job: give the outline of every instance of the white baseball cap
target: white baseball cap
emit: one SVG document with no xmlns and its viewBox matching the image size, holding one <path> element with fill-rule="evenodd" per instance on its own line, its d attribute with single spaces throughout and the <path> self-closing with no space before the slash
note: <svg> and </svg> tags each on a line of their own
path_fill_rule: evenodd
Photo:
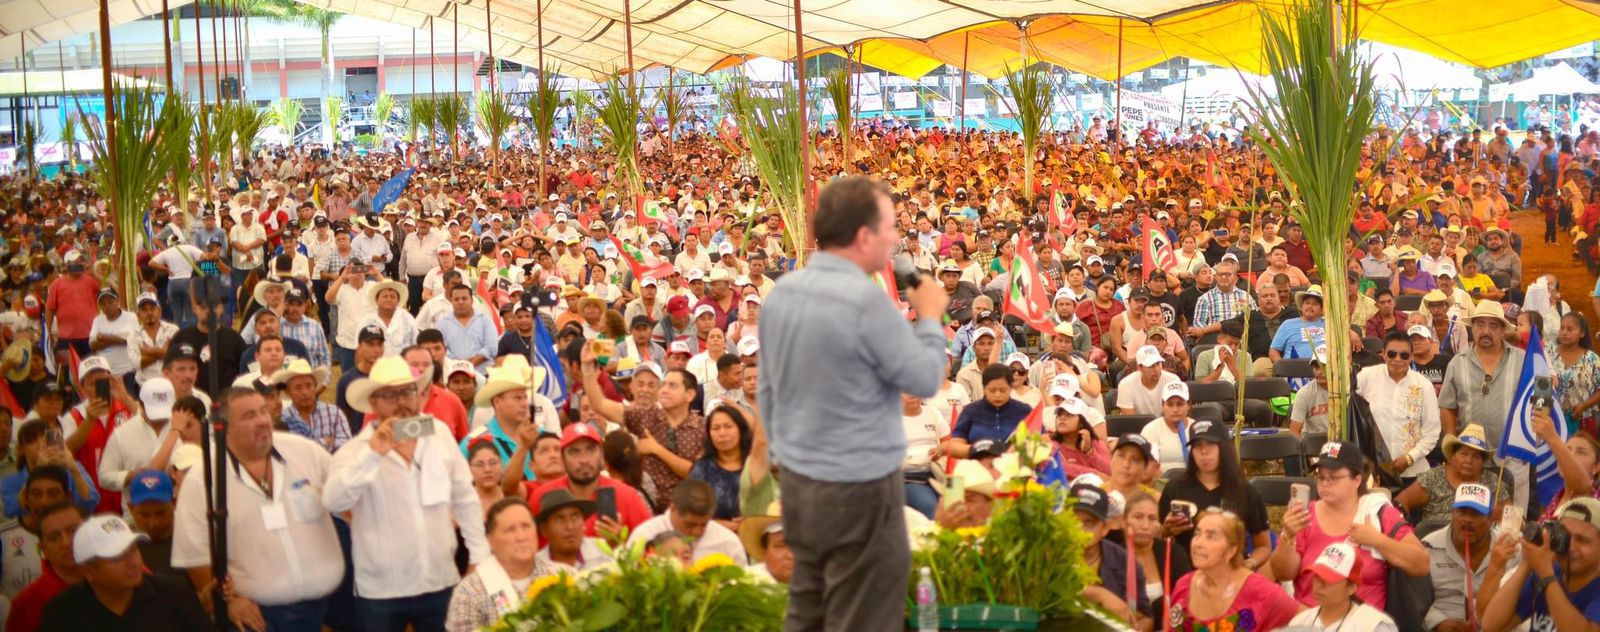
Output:
<svg viewBox="0 0 1600 632">
<path fill-rule="evenodd" d="M 1190 392 L 1188 387 L 1184 382 L 1169 382 L 1162 390 L 1162 402 L 1173 397 L 1178 397 L 1186 401 L 1190 399 Z"/>
<path fill-rule="evenodd" d="M 160 301 L 156 294 L 149 292 L 143 292 L 138 295 L 136 299 L 136 305 L 142 305 L 147 302 L 155 304 L 159 306 L 160 305 Z"/>
<path fill-rule="evenodd" d="M 1425 325 L 1419 325 L 1412 325 L 1407 331 L 1407 336 L 1421 336 L 1431 340 L 1434 338 L 1434 334 L 1431 328 Z"/>
<path fill-rule="evenodd" d="M 992 329 L 987 327 L 980 327 L 974 330 L 972 340 L 974 343 L 979 339 L 985 336 L 995 337 L 996 335 Z"/>
<path fill-rule="evenodd" d="M 690 347 L 688 341 L 680 339 L 672 341 L 668 346 L 668 354 L 678 354 L 693 355 L 693 352 Z"/>
<path fill-rule="evenodd" d="M 80 380 L 92 372 L 98 370 L 102 370 L 109 373 L 111 370 L 108 361 L 103 357 L 96 355 L 82 359 L 79 365 L 77 375 Z"/>
<path fill-rule="evenodd" d="M 135 533 L 121 517 L 114 515 L 98 515 L 90 518 L 78 527 L 73 539 L 73 551 L 75 560 L 80 564 L 99 558 L 114 558 L 125 554 L 135 543 L 150 540 L 146 535 Z"/>
<path fill-rule="evenodd" d="M 1160 364 L 1164 361 L 1161 353 L 1156 347 L 1149 345 L 1143 345 L 1136 351 L 1136 360 L 1138 365 L 1142 367 L 1156 366 Z"/>
<path fill-rule="evenodd" d="M 1025 370 L 1031 367 L 1031 361 L 1025 353 L 1019 352 L 1014 352 L 1006 357 L 1005 362 L 1008 365 L 1020 363 L 1023 369 Z"/>
<path fill-rule="evenodd" d="M 1457 488 L 1452 509 L 1470 508 L 1485 516 L 1491 513 L 1492 501 L 1492 494 L 1488 486 L 1476 483 L 1464 483 Z"/>
<path fill-rule="evenodd" d="M 1069 373 L 1062 373 L 1057 375 L 1053 378 L 1051 387 L 1052 395 L 1056 389 L 1063 389 L 1069 395 L 1075 395 L 1081 391 L 1081 387 L 1076 376 Z"/>
<path fill-rule="evenodd" d="M 652 276 L 644 276 L 640 281 L 641 287 L 650 286 L 657 286 L 658 282 L 656 278 Z"/>
<path fill-rule="evenodd" d="M 1075 415 L 1082 415 L 1087 407 L 1083 400 L 1076 397 L 1068 397 L 1055 407 L 1056 412 L 1064 412 Z"/>
<path fill-rule="evenodd" d="M 140 390 L 140 398 L 146 419 L 170 419 L 175 399 L 174 385 L 165 377 L 154 377 L 146 381 Z"/>
<path fill-rule="evenodd" d="M 694 309 L 692 317 L 696 319 L 700 316 L 706 314 L 710 314 L 715 315 L 715 308 L 708 304 L 702 304 Z"/>
<path fill-rule="evenodd" d="M 746 337 L 739 341 L 736 347 L 740 356 L 747 356 L 754 355 L 760 350 L 760 344 L 758 339 L 754 337 Z"/>
<path fill-rule="evenodd" d="M 1354 581 L 1359 583 L 1359 559 L 1353 546 L 1346 542 L 1338 542 L 1329 545 L 1318 555 L 1310 570 L 1326 581 Z"/>
</svg>

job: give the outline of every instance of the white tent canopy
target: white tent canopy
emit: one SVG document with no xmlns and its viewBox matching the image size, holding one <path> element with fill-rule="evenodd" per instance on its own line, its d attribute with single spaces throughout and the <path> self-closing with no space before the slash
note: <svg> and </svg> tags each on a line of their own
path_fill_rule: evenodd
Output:
<svg viewBox="0 0 1600 632">
<path fill-rule="evenodd" d="M 1595 94 L 1600 92 L 1600 86 L 1588 80 L 1563 61 L 1559 64 L 1535 69 L 1531 78 L 1510 84 L 1509 88 L 1515 99 L 1519 101 L 1535 100 L 1544 95 Z"/>
<path fill-rule="evenodd" d="M 1251 87 L 1264 88 L 1268 94 L 1275 94 L 1275 88 L 1270 79 L 1258 75 L 1221 68 L 1213 68 L 1207 74 L 1162 88 L 1161 93 L 1163 97 L 1176 101 L 1191 99 L 1226 98 L 1242 100 L 1249 100 Z"/>
<path fill-rule="evenodd" d="M 1476 89 L 1481 87 L 1481 81 L 1470 68 L 1437 59 L 1429 55 L 1380 43 L 1368 42 L 1361 45 L 1363 56 L 1372 60 L 1376 87 L 1381 90 L 1406 90 L 1410 91 Z"/>
</svg>

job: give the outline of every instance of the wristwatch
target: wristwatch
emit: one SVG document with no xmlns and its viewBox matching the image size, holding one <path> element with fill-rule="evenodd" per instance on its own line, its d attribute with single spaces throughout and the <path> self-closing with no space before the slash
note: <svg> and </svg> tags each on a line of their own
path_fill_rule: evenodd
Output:
<svg viewBox="0 0 1600 632">
<path fill-rule="evenodd" d="M 1543 594 L 1550 585 L 1554 584 L 1558 579 L 1552 574 L 1552 575 L 1544 577 L 1538 579 L 1535 594 Z"/>
</svg>

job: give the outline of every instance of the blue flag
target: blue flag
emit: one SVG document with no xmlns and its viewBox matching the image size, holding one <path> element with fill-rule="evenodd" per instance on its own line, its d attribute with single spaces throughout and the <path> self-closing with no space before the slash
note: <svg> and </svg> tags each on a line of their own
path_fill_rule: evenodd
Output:
<svg viewBox="0 0 1600 632">
<path fill-rule="evenodd" d="M 535 334 L 530 362 L 533 366 L 542 367 L 545 371 L 543 383 L 537 385 L 538 391 L 558 407 L 565 406 L 567 399 L 567 384 L 554 342 L 540 319 L 534 317 Z"/>
<path fill-rule="evenodd" d="M 1529 463 L 1533 471 L 1531 489 L 1541 505 L 1548 505 L 1564 485 L 1558 470 L 1556 460 L 1549 446 L 1536 436 L 1532 427 L 1531 409 L 1536 377 L 1553 379 L 1544 351 L 1538 328 L 1532 328 L 1525 355 L 1497 453 L 1500 458 L 1514 458 Z M 1556 432 L 1565 440 L 1568 435 L 1566 422 L 1558 401 L 1546 402 Z"/>
<path fill-rule="evenodd" d="M 372 204 L 373 214 L 379 214 L 384 207 L 398 199 L 414 173 L 416 169 L 406 169 L 392 177 L 383 184 L 373 197 Z"/>
</svg>

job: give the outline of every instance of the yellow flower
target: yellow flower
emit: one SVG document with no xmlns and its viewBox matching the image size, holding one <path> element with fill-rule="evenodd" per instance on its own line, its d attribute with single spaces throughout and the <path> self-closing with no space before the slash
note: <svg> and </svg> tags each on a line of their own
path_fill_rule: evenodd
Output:
<svg viewBox="0 0 1600 632">
<path fill-rule="evenodd" d="M 977 539 L 983 537 L 990 528 L 986 525 L 971 527 L 964 527 L 956 529 L 956 533 L 964 539 Z"/>
<path fill-rule="evenodd" d="M 733 566 L 734 562 L 728 555 L 717 553 L 708 556 L 694 563 L 692 567 L 689 569 L 692 574 L 699 574 L 713 568 L 727 566 Z"/>
<path fill-rule="evenodd" d="M 548 588 L 557 584 L 563 584 L 569 586 L 575 585 L 571 576 L 565 573 L 557 575 L 548 575 L 537 578 L 529 587 L 525 595 L 525 600 L 529 602 L 535 601 L 539 594 Z"/>
<path fill-rule="evenodd" d="M 1044 493 L 1050 491 L 1047 487 L 1029 478 L 1024 485 L 1024 493 Z"/>
</svg>

